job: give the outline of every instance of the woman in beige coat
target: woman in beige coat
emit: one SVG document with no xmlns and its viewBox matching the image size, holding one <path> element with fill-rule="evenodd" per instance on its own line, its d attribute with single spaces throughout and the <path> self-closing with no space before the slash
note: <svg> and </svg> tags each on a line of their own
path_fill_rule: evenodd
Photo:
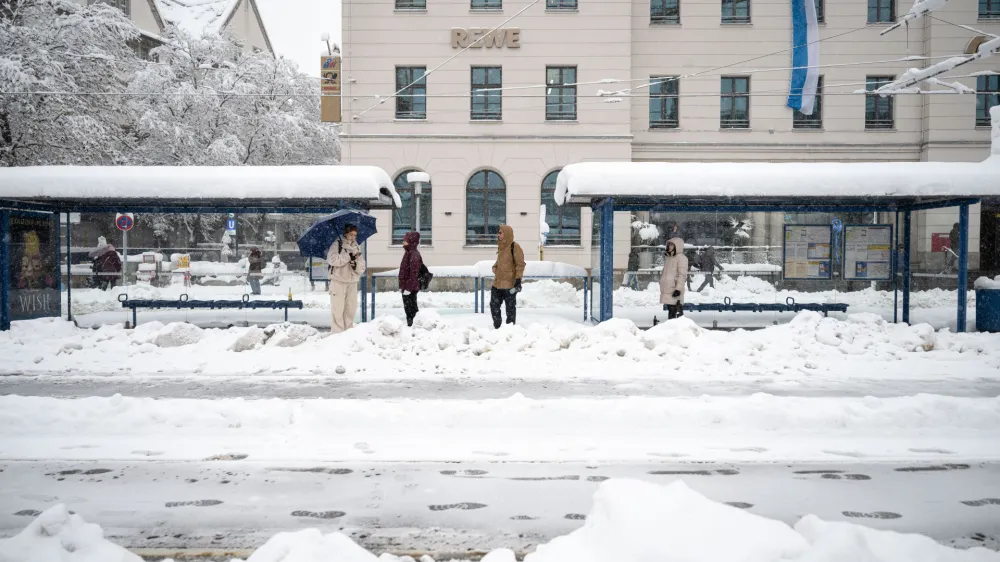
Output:
<svg viewBox="0 0 1000 562">
<path fill-rule="evenodd" d="M 340 333 L 352 328 L 358 304 L 358 283 L 366 270 L 366 264 L 361 250 L 357 242 L 358 228 L 353 225 L 347 225 L 343 236 L 333 243 L 328 252 L 327 261 L 329 267 L 331 310 L 332 316 L 331 333 Z"/>
<path fill-rule="evenodd" d="M 660 303 L 668 306 L 668 319 L 673 319 L 683 315 L 683 302 L 686 289 L 686 282 L 688 271 L 688 258 L 683 254 L 684 244 L 682 238 L 676 237 L 668 240 L 663 270 L 659 281 L 660 289 Z"/>
</svg>

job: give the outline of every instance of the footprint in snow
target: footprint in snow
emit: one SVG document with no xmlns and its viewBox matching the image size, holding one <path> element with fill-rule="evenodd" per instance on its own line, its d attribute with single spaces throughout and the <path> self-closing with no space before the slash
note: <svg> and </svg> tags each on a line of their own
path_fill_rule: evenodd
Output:
<svg viewBox="0 0 1000 562">
<path fill-rule="evenodd" d="M 229 453 L 225 454 L 214 455 L 205 459 L 205 461 L 234 461 L 245 460 L 250 455 L 239 453 Z"/>
<path fill-rule="evenodd" d="M 14 512 L 14 516 L 21 516 L 36 517 L 41 515 L 41 511 L 35 510 L 22 510 L 15 513 Z"/>
<path fill-rule="evenodd" d="M 267 468 L 268 471 L 288 472 L 299 473 L 311 473 L 337 475 L 345 475 L 354 473 L 353 469 L 342 468 L 320 467 L 311 467 L 309 468 Z"/>
<path fill-rule="evenodd" d="M 853 458 L 864 458 L 867 456 L 866 454 L 854 451 L 823 450 L 822 452 L 827 454 L 846 457 Z"/>
<path fill-rule="evenodd" d="M 945 464 L 941 465 L 933 465 L 915 466 L 896 468 L 895 471 L 902 472 L 930 472 L 956 470 L 965 470 L 970 468 L 970 465 L 966 464 Z"/>
<path fill-rule="evenodd" d="M 213 500 L 208 500 L 187 501 L 181 502 L 167 502 L 164 506 L 168 508 L 183 507 L 203 507 L 214 506 L 222 504 L 223 502 L 219 500 Z"/>
<path fill-rule="evenodd" d="M 739 447 L 737 448 L 731 448 L 730 451 L 735 452 L 747 452 L 762 453 L 768 451 L 768 449 L 763 447 Z"/>
<path fill-rule="evenodd" d="M 955 454 L 954 452 L 946 449 L 940 448 L 910 448 L 909 451 L 916 453 L 932 453 L 946 455 L 951 455 Z"/>
<path fill-rule="evenodd" d="M 519 521 L 529 521 L 536 520 L 539 518 L 537 517 L 526 515 L 516 515 L 511 517 L 510 516 L 510 520 Z"/>
<path fill-rule="evenodd" d="M 563 476 L 557 476 L 535 477 L 512 477 L 508 480 L 519 481 L 550 481 L 563 480 L 576 481 L 580 479 L 580 475 L 567 475 Z"/>
<path fill-rule="evenodd" d="M 983 498 L 985 499 L 973 500 L 961 501 L 961 503 L 967 506 L 975 507 L 979 507 L 989 505 L 993 505 L 1000 506 L 1000 498 Z"/>
<path fill-rule="evenodd" d="M 869 513 L 849 511 L 845 511 L 841 513 L 846 517 L 855 518 L 886 519 L 886 520 L 893 519 L 898 519 L 902 517 L 902 515 L 891 512 L 873 512 Z"/>
<path fill-rule="evenodd" d="M 585 520 L 587 515 L 575 513 L 565 514 L 564 518 L 570 520 Z"/>
<path fill-rule="evenodd" d="M 725 502 L 727 505 L 741 509 L 749 509 L 755 506 L 754 504 L 745 502 Z"/>
<path fill-rule="evenodd" d="M 342 517 L 347 513 L 340 511 L 326 511 L 322 512 L 302 511 L 293 511 L 290 516 L 297 517 L 304 517 L 322 519 L 334 519 Z"/>
<path fill-rule="evenodd" d="M 432 511 L 443 511 L 459 509 L 460 510 L 475 510 L 487 507 L 486 504 L 470 502 L 464 502 L 460 503 L 439 505 L 431 505 L 427 507 Z"/>
<path fill-rule="evenodd" d="M 157 456 L 165 454 L 161 451 L 135 450 L 137 451 L 131 451 L 131 454 L 140 455 L 149 457 L 152 456 Z"/>
</svg>

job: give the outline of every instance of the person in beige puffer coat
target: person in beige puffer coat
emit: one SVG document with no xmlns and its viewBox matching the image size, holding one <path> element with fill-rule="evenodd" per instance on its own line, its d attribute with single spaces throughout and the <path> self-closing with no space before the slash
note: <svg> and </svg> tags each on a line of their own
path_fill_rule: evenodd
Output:
<svg viewBox="0 0 1000 562">
<path fill-rule="evenodd" d="M 327 256 L 330 275 L 330 284 L 329 288 L 332 318 L 331 333 L 340 333 L 352 328 L 358 304 L 358 283 L 366 270 L 366 263 L 357 240 L 358 228 L 353 225 L 347 225 L 343 236 L 332 244 Z"/>
<path fill-rule="evenodd" d="M 683 315 L 683 302 L 686 289 L 686 282 L 688 271 L 688 258 L 683 254 L 684 244 L 682 238 L 676 237 L 670 239 L 667 243 L 666 255 L 662 272 L 659 283 L 660 287 L 660 303 L 668 306 L 668 319 L 676 318 Z"/>
</svg>

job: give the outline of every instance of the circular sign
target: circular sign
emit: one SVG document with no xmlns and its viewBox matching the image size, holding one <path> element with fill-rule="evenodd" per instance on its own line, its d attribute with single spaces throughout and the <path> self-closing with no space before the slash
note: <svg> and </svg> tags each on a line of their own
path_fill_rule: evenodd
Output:
<svg viewBox="0 0 1000 562">
<path fill-rule="evenodd" d="M 132 229 L 134 225 L 134 218 L 131 213 L 127 213 L 123 214 L 120 213 L 116 215 L 115 224 L 118 229 L 122 231 L 128 231 Z"/>
</svg>

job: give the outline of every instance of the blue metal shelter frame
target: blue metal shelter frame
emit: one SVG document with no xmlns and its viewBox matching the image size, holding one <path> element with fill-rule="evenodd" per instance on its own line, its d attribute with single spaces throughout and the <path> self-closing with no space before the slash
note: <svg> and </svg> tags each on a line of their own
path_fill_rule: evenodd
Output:
<svg viewBox="0 0 1000 562">
<path fill-rule="evenodd" d="M 589 197 L 589 203 L 599 224 L 599 291 L 600 305 L 591 321 L 602 322 L 613 318 L 613 303 L 614 215 L 615 211 L 630 212 L 711 212 L 734 213 L 759 212 L 804 213 L 896 213 L 897 218 L 902 215 L 903 268 L 901 281 L 902 303 L 902 322 L 910 323 L 910 287 L 912 213 L 917 211 L 955 207 L 959 210 L 959 245 L 956 330 L 965 333 L 967 322 L 968 255 L 969 235 L 969 207 L 981 201 L 976 197 L 947 197 L 875 196 L 859 198 L 833 198 L 813 197 L 805 193 L 800 196 L 772 197 L 674 196 L 597 196 Z M 569 204 L 589 204 L 575 200 Z"/>
<path fill-rule="evenodd" d="M 237 199 L 190 199 L 138 198 L 94 201 L 80 198 L 30 200 L 0 199 L 0 331 L 10 330 L 10 305 L 11 215 L 17 212 L 28 212 L 53 215 L 65 214 L 67 229 L 66 233 L 67 279 L 64 290 L 62 276 L 59 274 L 59 290 L 67 293 L 66 319 L 73 321 L 69 259 L 71 246 L 70 213 L 189 213 L 230 213 L 327 214 L 343 209 L 359 210 L 367 212 L 375 208 L 391 208 L 392 204 L 390 200 L 381 205 L 372 205 L 372 201 L 365 199 L 333 198 Z M 362 321 L 367 322 L 367 275 L 361 278 L 360 292 L 362 296 L 361 309 Z M 57 247 L 60 235 L 60 221 L 56 220 Z M 362 248 L 367 259 L 367 242 Z M 57 253 L 57 261 L 62 259 Z"/>
</svg>

